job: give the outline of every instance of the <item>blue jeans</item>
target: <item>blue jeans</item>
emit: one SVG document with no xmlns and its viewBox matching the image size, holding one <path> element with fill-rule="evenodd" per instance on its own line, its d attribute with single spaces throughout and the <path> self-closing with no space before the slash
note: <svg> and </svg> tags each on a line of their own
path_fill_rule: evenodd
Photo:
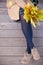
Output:
<svg viewBox="0 0 43 65">
<path fill-rule="evenodd" d="M 20 8 L 19 15 L 20 15 L 21 25 L 22 31 L 26 39 L 27 45 L 27 49 L 25 50 L 29 53 L 31 53 L 31 49 L 35 46 L 34 45 L 32 41 L 33 34 L 32 29 L 30 22 L 29 23 L 25 23 L 27 22 L 23 19 L 23 12 L 22 8 Z"/>
</svg>

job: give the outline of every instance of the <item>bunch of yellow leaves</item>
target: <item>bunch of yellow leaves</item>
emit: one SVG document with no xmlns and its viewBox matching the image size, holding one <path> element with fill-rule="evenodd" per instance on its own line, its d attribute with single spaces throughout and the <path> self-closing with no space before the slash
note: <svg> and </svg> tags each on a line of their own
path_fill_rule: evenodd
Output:
<svg viewBox="0 0 43 65">
<path fill-rule="evenodd" d="M 24 8 L 24 13 L 23 17 L 26 21 L 27 24 L 30 20 L 30 23 L 36 28 L 35 22 L 36 24 L 36 22 L 39 23 L 39 21 L 43 21 L 43 10 L 40 10 L 39 7 L 35 6 L 31 6 L 25 5 Z"/>
</svg>

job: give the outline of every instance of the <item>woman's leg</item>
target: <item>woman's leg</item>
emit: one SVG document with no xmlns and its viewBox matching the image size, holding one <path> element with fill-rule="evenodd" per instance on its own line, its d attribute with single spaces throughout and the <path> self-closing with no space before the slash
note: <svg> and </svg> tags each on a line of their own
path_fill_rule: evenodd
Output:
<svg viewBox="0 0 43 65">
<path fill-rule="evenodd" d="M 32 36 L 33 36 L 31 24 L 30 23 L 26 23 L 25 20 L 24 20 L 22 15 L 20 15 L 21 20 L 21 24 L 22 30 L 27 42 L 27 50 L 25 50 L 29 53 L 31 53 L 31 49 L 35 46 L 34 45 L 32 41 Z"/>
<path fill-rule="evenodd" d="M 21 24 L 22 30 L 26 39 L 27 43 L 27 50 L 28 54 L 31 53 L 33 57 L 34 60 L 39 60 L 40 58 L 40 56 L 37 49 L 35 47 L 32 41 L 33 33 L 32 32 L 32 28 L 30 23 L 31 22 L 27 23 L 26 22 L 23 18 L 23 14 L 20 14 Z M 31 57 L 30 55 L 29 57 Z"/>
<path fill-rule="evenodd" d="M 39 60 L 40 58 L 39 52 L 38 51 L 35 47 L 32 41 L 33 33 L 32 32 L 32 28 L 30 23 L 26 23 L 21 14 L 21 22 L 22 30 L 26 39 L 27 43 L 27 50 L 28 54 L 31 53 L 33 57 L 34 60 Z"/>
<path fill-rule="evenodd" d="M 29 30 L 28 32 L 28 25 L 22 17 L 22 15 L 20 15 L 21 19 L 21 25 L 23 33 L 26 39 L 27 45 L 26 53 L 24 53 L 24 56 L 21 62 L 21 63 L 25 64 L 23 63 L 29 63 L 30 62 L 32 57 L 31 50 L 30 46 L 29 45 L 30 42 L 28 42 L 28 36 L 29 38 L 28 34 Z M 32 45 L 33 47 L 33 44 Z"/>
</svg>

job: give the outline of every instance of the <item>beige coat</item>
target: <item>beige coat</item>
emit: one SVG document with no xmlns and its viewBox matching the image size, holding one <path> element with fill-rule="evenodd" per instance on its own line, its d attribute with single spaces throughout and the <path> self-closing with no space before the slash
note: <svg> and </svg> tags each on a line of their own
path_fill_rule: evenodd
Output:
<svg viewBox="0 0 43 65">
<path fill-rule="evenodd" d="M 10 9 L 9 7 L 9 3 L 8 5 L 9 0 L 7 0 L 7 4 L 8 12 L 9 17 L 13 20 L 15 20 L 19 19 L 19 8 L 22 7 L 23 9 L 24 5 L 30 0 L 13 0 L 14 4 Z"/>
</svg>

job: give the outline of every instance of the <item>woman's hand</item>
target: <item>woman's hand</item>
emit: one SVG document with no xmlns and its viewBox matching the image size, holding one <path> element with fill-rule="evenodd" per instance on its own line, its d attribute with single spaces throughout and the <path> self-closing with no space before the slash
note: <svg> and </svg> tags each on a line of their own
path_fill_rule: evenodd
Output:
<svg viewBox="0 0 43 65">
<path fill-rule="evenodd" d="M 14 4 L 13 0 L 9 0 L 7 3 L 7 8 L 10 9 Z"/>
<path fill-rule="evenodd" d="M 29 7 L 32 6 L 34 6 L 34 4 L 29 0 L 27 4 Z"/>
</svg>

